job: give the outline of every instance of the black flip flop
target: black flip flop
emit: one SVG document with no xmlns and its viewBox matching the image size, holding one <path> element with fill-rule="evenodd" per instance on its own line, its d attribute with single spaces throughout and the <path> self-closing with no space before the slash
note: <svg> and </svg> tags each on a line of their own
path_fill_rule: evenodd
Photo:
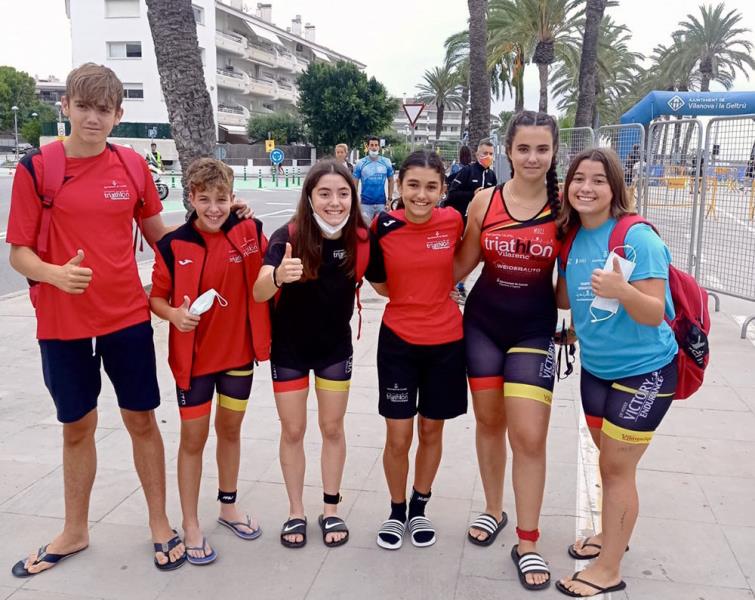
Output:
<svg viewBox="0 0 755 600">
<path fill-rule="evenodd" d="M 556 589 L 562 593 L 570 597 L 581 598 L 592 598 L 603 594 L 607 594 L 624 590 L 626 588 L 626 584 L 623 580 L 614 586 L 602 587 L 578 577 L 581 571 L 573 573 L 571 580 L 584 584 L 597 590 L 595 594 L 581 594 L 568 589 L 561 581 L 557 581 L 555 585 Z"/>
<path fill-rule="evenodd" d="M 280 537 L 281 544 L 285 547 L 290 548 L 300 548 L 306 545 L 307 537 L 307 519 L 306 518 L 290 518 L 282 526 Z M 292 535 L 302 535 L 302 542 L 293 542 L 286 540 L 284 536 L 289 536 Z"/>
<path fill-rule="evenodd" d="M 570 545 L 567 550 L 569 556 L 577 560 L 591 560 L 600 556 L 600 552 L 602 549 L 602 545 L 594 543 L 589 543 L 588 540 L 594 536 L 589 536 L 584 539 L 581 548 L 593 547 L 599 551 L 586 555 L 580 555 L 577 551 L 575 544 Z M 625 552 L 629 550 L 629 546 L 626 546 Z"/>
<path fill-rule="evenodd" d="M 520 582 L 525 589 L 533 591 L 546 589 L 551 584 L 551 574 L 546 562 L 541 555 L 535 552 L 527 552 L 521 555 L 518 552 L 518 544 L 512 546 L 511 557 L 516 567 Z M 548 579 L 540 584 L 531 584 L 526 581 L 526 573 L 535 574 L 544 574 L 548 575 Z"/>
<path fill-rule="evenodd" d="M 37 565 L 44 562 L 49 564 L 56 565 L 63 560 L 73 556 L 85 550 L 88 546 L 76 551 L 65 554 L 51 554 L 46 552 L 48 544 L 39 548 L 36 559 L 32 562 L 30 566 Z M 30 572 L 25 565 L 27 559 L 22 559 L 15 564 L 12 568 L 12 573 L 15 577 L 24 578 L 31 577 L 42 573 L 51 569 L 47 569 L 37 572 Z"/>
<path fill-rule="evenodd" d="M 468 527 L 467 535 L 470 542 L 479 546 L 489 546 L 493 544 L 497 536 L 504 528 L 508 521 L 508 515 L 503 511 L 500 522 L 494 517 L 488 513 L 481 513 Z M 488 537 L 483 540 L 474 537 L 469 530 L 471 527 L 487 533 Z"/>
<path fill-rule="evenodd" d="M 323 542 L 327 547 L 336 547 L 345 544 L 349 538 L 349 531 L 344 520 L 339 517 L 333 516 L 326 517 L 321 514 L 318 519 L 318 522 L 322 532 Z M 326 542 L 326 535 L 332 533 L 336 533 L 338 532 L 342 532 L 346 534 L 342 539 L 336 541 Z"/>
<path fill-rule="evenodd" d="M 178 560 L 171 562 L 169 554 L 175 547 L 183 542 L 175 529 L 173 531 L 175 535 L 168 542 L 162 543 L 153 543 L 154 551 L 156 553 L 161 553 L 169 560 L 164 564 L 160 564 L 157 560 L 157 558 L 154 559 L 154 564 L 157 569 L 163 571 L 172 571 L 184 565 L 187 559 L 187 555 L 184 550 L 184 553 Z"/>
</svg>

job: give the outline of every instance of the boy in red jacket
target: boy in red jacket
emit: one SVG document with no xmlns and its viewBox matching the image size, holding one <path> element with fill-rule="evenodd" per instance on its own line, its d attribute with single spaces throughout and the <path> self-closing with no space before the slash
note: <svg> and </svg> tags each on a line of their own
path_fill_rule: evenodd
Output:
<svg viewBox="0 0 755 600">
<path fill-rule="evenodd" d="M 230 211 L 233 200 L 233 172 L 228 166 L 214 159 L 202 158 L 191 164 L 187 172 L 193 213 L 188 222 L 158 241 L 149 303 L 155 314 L 171 323 L 169 338 L 169 363 L 175 378 L 181 421 L 181 435 L 178 459 L 178 482 L 183 515 L 183 526 L 188 562 L 198 565 L 209 564 L 217 558 L 217 553 L 202 534 L 197 514 L 203 451 L 208 436 L 212 396 L 217 389 L 216 429 L 220 511 L 218 521 L 244 540 L 253 540 L 261 534 L 260 526 L 248 514 L 244 519 L 236 506 L 237 485 L 240 456 L 240 431 L 252 383 L 254 362 L 269 359 L 270 329 L 268 306 L 253 302 L 252 292 L 267 244 L 259 220 L 238 220 Z"/>
</svg>

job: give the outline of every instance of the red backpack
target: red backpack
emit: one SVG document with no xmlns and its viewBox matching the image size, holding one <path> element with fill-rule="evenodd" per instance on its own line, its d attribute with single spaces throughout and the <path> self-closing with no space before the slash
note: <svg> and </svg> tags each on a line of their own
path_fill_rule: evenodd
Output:
<svg viewBox="0 0 755 600">
<path fill-rule="evenodd" d="M 63 141 L 56 141 L 45 145 L 40 148 L 43 164 L 43 176 L 41 201 L 43 209 L 41 216 L 36 248 L 37 254 L 41 257 L 49 251 L 49 233 L 54 201 L 64 183 L 66 158 Z M 130 148 L 113 144 L 109 144 L 115 151 L 125 170 L 132 184 L 136 188 L 140 202 L 136 214 L 137 228 L 134 239 L 134 249 L 136 252 L 137 238 L 141 229 L 141 210 L 144 204 L 144 198 L 146 182 L 143 163 L 144 159 Z M 36 282 L 29 280 L 32 305 L 36 306 L 37 293 Z"/>
<path fill-rule="evenodd" d="M 370 252 L 369 232 L 367 229 L 357 228 L 358 238 L 356 253 L 355 275 L 356 283 L 356 301 L 358 313 L 358 328 L 357 339 L 361 338 L 362 316 L 362 308 L 360 296 L 360 288 L 362 287 L 365 273 L 369 264 Z M 288 231 L 289 239 L 292 240 L 295 236 L 296 229 L 293 221 L 288 223 Z M 276 295 L 276 301 L 280 293 L 279 289 Z"/>
<path fill-rule="evenodd" d="M 687 399 L 699 389 L 703 382 L 704 372 L 709 360 L 709 350 L 708 335 L 710 331 L 710 319 L 708 305 L 708 294 L 696 281 L 692 276 L 672 266 L 669 266 L 669 285 L 675 312 L 673 321 L 666 317 L 666 322 L 670 325 L 680 350 L 677 356 L 677 383 L 675 399 Z M 619 256 L 624 257 L 625 238 L 630 228 L 638 224 L 647 224 L 658 234 L 657 230 L 654 226 L 639 215 L 627 215 L 618 219 L 609 239 L 609 253 L 612 248 Z M 566 236 L 560 254 L 562 268 L 566 268 L 568 256 L 580 226 L 571 229 Z"/>
</svg>

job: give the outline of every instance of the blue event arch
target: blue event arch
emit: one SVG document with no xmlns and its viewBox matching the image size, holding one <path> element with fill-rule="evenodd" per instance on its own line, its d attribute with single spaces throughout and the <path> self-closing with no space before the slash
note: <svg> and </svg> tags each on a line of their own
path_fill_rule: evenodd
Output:
<svg viewBox="0 0 755 600">
<path fill-rule="evenodd" d="M 648 94 L 628 111 L 621 116 L 620 123 L 625 124 L 637 123 L 646 127 L 654 119 L 662 115 L 685 116 L 729 116 L 745 114 L 755 114 L 755 91 L 729 92 L 697 92 L 653 91 Z M 635 143 L 639 142 L 639 133 L 635 131 L 623 131 L 620 135 L 618 146 L 621 150 L 620 154 L 623 159 Z"/>
</svg>

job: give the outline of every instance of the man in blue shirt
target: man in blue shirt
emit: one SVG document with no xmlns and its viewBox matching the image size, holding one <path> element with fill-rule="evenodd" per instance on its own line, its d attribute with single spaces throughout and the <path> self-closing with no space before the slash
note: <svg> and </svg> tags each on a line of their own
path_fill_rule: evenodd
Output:
<svg viewBox="0 0 755 600">
<path fill-rule="evenodd" d="M 394 183 L 393 178 L 394 170 L 390 160 L 379 154 L 380 144 L 379 138 L 372 136 L 368 139 L 368 156 L 359 161 L 355 167 L 353 173 L 358 190 L 361 182 L 361 199 L 362 211 L 367 221 L 371 222 L 376 215 L 383 210 L 389 210 L 389 202 L 392 197 Z M 385 184 L 387 179 L 388 193 L 386 198 Z"/>
</svg>

